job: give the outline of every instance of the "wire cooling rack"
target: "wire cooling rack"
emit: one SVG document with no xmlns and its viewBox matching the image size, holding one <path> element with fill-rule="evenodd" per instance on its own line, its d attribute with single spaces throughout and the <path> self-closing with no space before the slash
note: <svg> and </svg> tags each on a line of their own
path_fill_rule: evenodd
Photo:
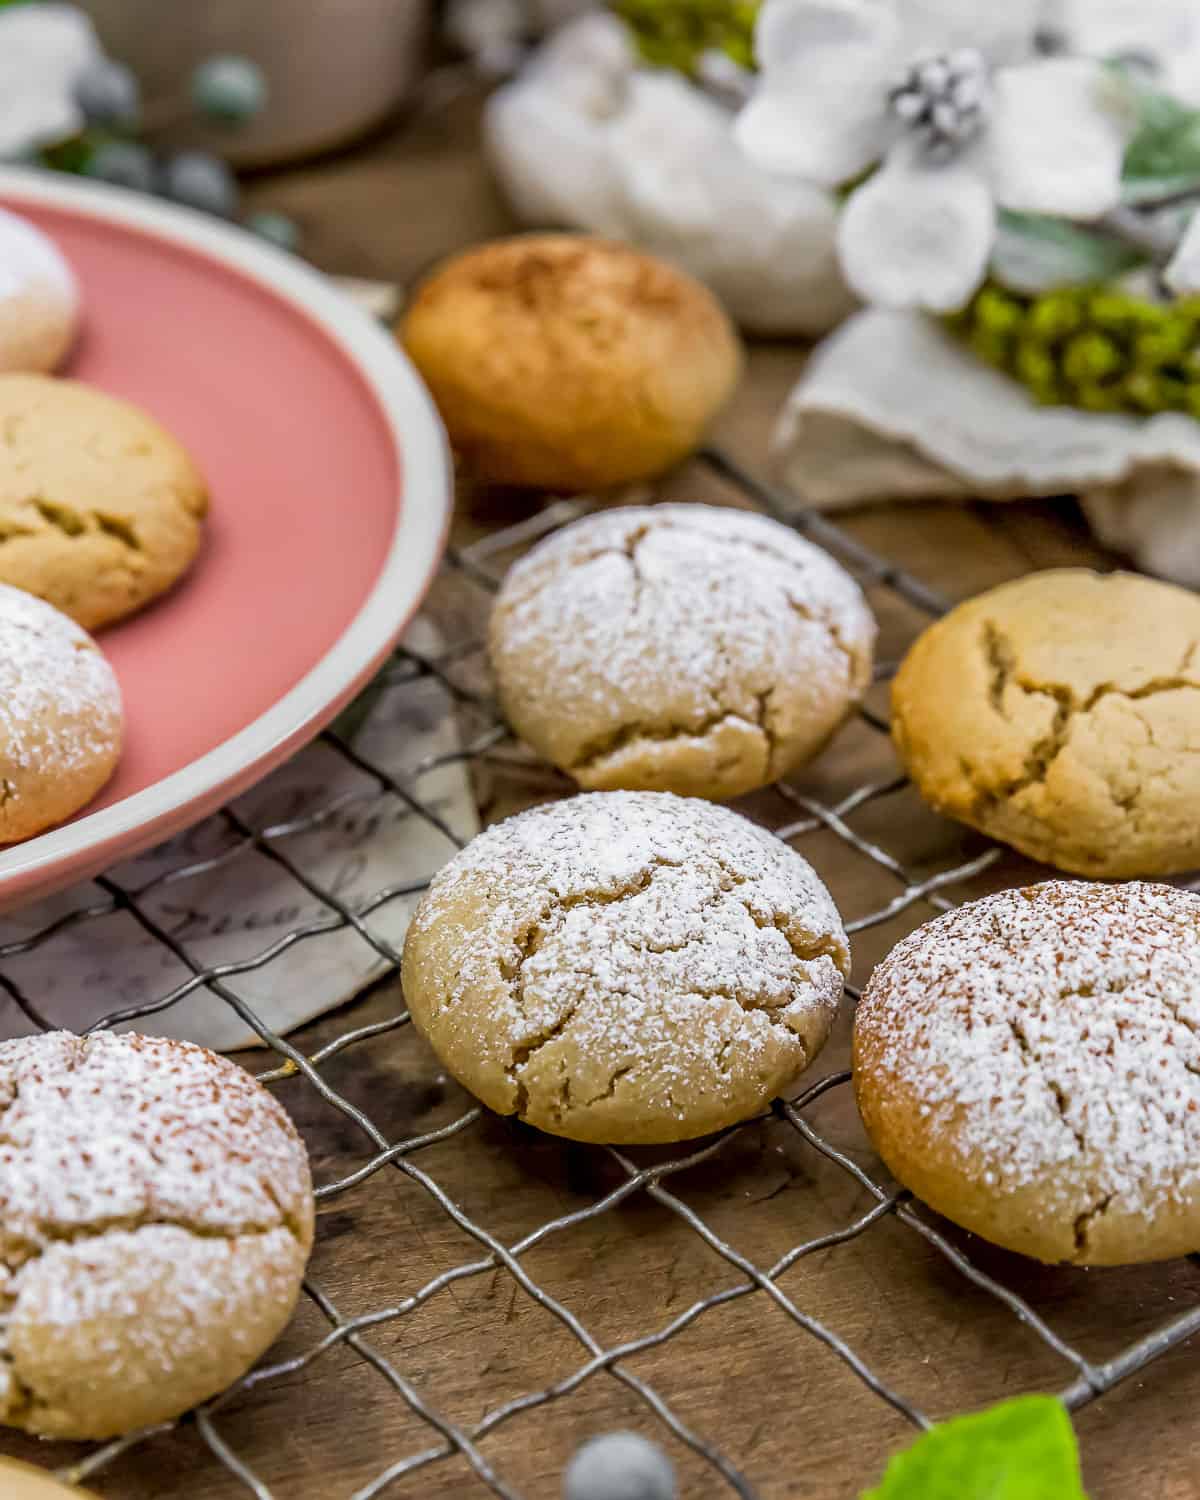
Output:
<svg viewBox="0 0 1200 1500">
<path fill-rule="evenodd" d="M 304 1290 L 324 1329 L 297 1351 L 263 1364 L 184 1423 L 207 1447 L 214 1468 L 212 1494 L 278 1497 L 225 1433 L 225 1419 L 252 1390 L 319 1380 L 337 1363 L 330 1399 L 336 1402 L 350 1354 L 376 1374 L 427 1434 L 354 1489 L 352 1500 L 426 1493 L 431 1471 L 450 1461 L 465 1464 L 486 1491 L 513 1500 L 524 1494 L 489 1453 L 488 1435 L 537 1408 L 550 1408 L 591 1381 L 619 1381 L 645 1409 L 649 1431 L 687 1447 L 711 1477 L 699 1494 L 763 1495 L 761 1474 L 753 1483 L 715 1437 L 691 1425 L 658 1386 L 632 1367 L 638 1356 L 659 1349 L 725 1304 L 756 1297 L 759 1318 L 787 1318 L 796 1340 L 818 1340 L 878 1398 L 917 1430 L 930 1419 L 832 1325 L 806 1310 L 804 1277 L 786 1276 L 800 1261 L 870 1237 L 884 1220 L 897 1222 L 942 1257 L 949 1271 L 1007 1310 L 1058 1362 L 1062 1400 L 1076 1411 L 1200 1331 L 1200 1303 L 1180 1312 L 1102 1362 L 1094 1362 L 1051 1326 L 1025 1297 L 981 1266 L 980 1246 L 941 1223 L 813 1123 L 817 1102 L 847 1091 L 849 1073 L 833 1072 L 773 1106 L 772 1120 L 852 1180 L 858 1211 L 764 1265 L 745 1255 L 673 1188 L 673 1181 L 727 1152 L 753 1121 L 665 1161 L 613 1149 L 561 1147 L 605 1157 L 610 1189 L 505 1244 L 449 1193 L 423 1161 L 445 1144 L 469 1156 L 490 1118 L 477 1106 L 429 1132 L 395 1140 L 324 1075 L 337 1054 L 392 1048 L 409 1019 L 402 1012 L 362 1025 L 353 1007 L 338 1014 L 333 1038 L 310 1054 L 272 1031 L 237 992 L 237 976 L 267 968 L 294 946 L 327 932 L 350 928 L 389 966 L 401 955 L 373 929 L 371 916 L 415 887 L 382 888 L 354 906 L 316 884 L 288 851 L 289 840 L 327 815 L 320 807 L 287 824 L 256 830 L 229 808 L 224 814 L 233 843 L 221 860 L 254 851 L 279 865 L 321 904 L 323 915 L 246 960 L 204 967 L 149 909 L 152 886 L 183 882 L 212 868 L 212 859 L 181 864 L 136 890 L 107 875 L 96 880 L 97 900 L 22 942 L 0 948 L 0 983 L 36 1027 L 49 1026 L 34 995 L 24 993 L 4 966 L 72 929 L 122 910 L 187 970 L 187 979 L 145 1003 L 103 1018 L 99 1028 L 135 1020 L 144 1028 L 201 987 L 219 997 L 277 1055 L 278 1065 L 259 1075 L 270 1085 L 302 1081 L 344 1119 L 358 1164 L 316 1188 L 321 1209 L 384 1173 L 403 1173 L 407 1191 L 426 1196 L 478 1249 L 400 1300 L 346 1317 L 324 1286 L 310 1278 Z M 513 1296 L 533 1299 L 577 1344 L 577 1363 L 554 1382 L 495 1403 L 471 1423 L 452 1420 L 425 1383 L 406 1374 L 404 1353 L 386 1353 L 370 1340 L 468 1281 L 489 1273 L 510 1279 Z M 582 1313 L 554 1295 L 530 1270 L 531 1251 L 553 1239 L 595 1236 L 600 1220 L 639 1197 L 681 1222 L 728 1268 L 721 1285 L 631 1338 L 606 1344 L 589 1329 Z M 481 660 L 479 625 L 506 561 L 534 539 L 587 509 L 585 502 L 557 502 L 532 518 L 449 554 L 445 567 L 475 599 L 474 629 L 431 658 L 403 648 L 385 672 L 387 682 L 436 677 L 460 710 L 461 749 L 428 760 L 403 777 L 374 764 L 336 733 L 326 743 L 371 779 L 371 798 L 393 800 L 438 831 L 450 856 L 459 841 L 421 789 L 432 772 L 457 759 L 477 770 L 495 758 L 521 756 L 489 702 L 480 672 L 469 686 L 462 669 Z M 775 789 L 789 817 L 774 821 L 777 835 L 798 847 L 820 834 L 835 838 L 873 880 L 895 888 L 882 905 L 847 922 L 851 934 L 901 921 L 909 926 L 956 905 L 954 897 L 1002 857 L 996 847 L 921 877 L 853 823 L 871 806 L 899 794 L 904 780 L 893 773 L 826 802 L 788 784 Z M 945 611 L 943 599 L 824 517 L 800 513 L 716 449 L 699 461 L 741 497 L 809 536 L 846 562 L 879 606 L 890 597 L 925 619 Z M 80 1483 L 128 1460 L 131 1451 L 159 1440 L 163 1428 L 98 1447 L 63 1472 Z M 883 714 L 866 705 L 861 722 L 877 741 L 888 733 Z M 470 1335 L 462 1333 L 461 1359 L 473 1358 Z M 349 1404 L 340 1417 L 352 1435 L 355 1410 Z"/>
</svg>

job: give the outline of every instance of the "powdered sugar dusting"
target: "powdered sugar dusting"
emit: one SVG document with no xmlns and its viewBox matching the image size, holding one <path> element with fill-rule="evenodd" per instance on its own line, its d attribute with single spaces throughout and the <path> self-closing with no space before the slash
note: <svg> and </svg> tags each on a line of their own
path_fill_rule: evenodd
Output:
<svg viewBox="0 0 1200 1500">
<path fill-rule="evenodd" d="M 110 755 L 120 730 L 121 712 L 120 692 L 112 668 L 85 631 L 52 606 L 16 588 L 0 584 L 0 772 L 10 784 L 10 795 L 20 795 L 30 773 L 44 772 L 49 777 Z"/>
<path fill-rule="evenodd" d="M 28 221 L 0 209 L 0 371 L 50 371 L 66 353 L 74 335 L 79 313 L 79 290 L 75 276 L 54 243 Z"/>
<path fill-rule="evenodd" d="M 305 1149 L 280 1106 L 245 1070 L 194 1045 L 134 1035 L 99 1034 L 81 1039 L 64 1032 L 0 1044 L 0 1250 L 11 1268 L 54 1241 L 116 1225 L 173 1222 L 213 1234 L 260 1230 L 300 1220 L 309 1189 Z"/>
<path fill-rule="evenodd" d="M 187 1340 L 218 1341 L 236 1365 L 240 1333 L 222 1325 L 237 1314 L 248 1338 L 269 1339 L 294 1300 L 312 1234 L 311 1182 L 304 1146 L 279 1104 L 243 1069 L 192 1044 L 128 1035 L 52 1033 L 0 1044 L 0 1305 L 4 1310 L 0 1351 L 0 1418 L 39 1431 L 103 1435 L 122 1399 L 121 1372 L 158 1368 L 169 1405 L 171 1383 L 179 1377 L 166 1353 L 155 1367 L 154 1349 L 171 1344 L 175 1361 L 187 1357 Z M 57 1368 L 42 1344 L 51 1325 L 80 1343 L 80 1385 L 111 1378 L 114 1385 L 92 1390 L 81 1413 L 62 1392 L 71 1383 L 58 1373 L 50 1381 L 59 1394 L 43 1398 L 39 1390 L 43 1357 Z"/>
<path fill-rule="evenodd" d="M 832 558 L 774 520 L 717 506 L 667 504 L 654 507 L 624 507 L 587 517 L 542 542 L 512 569 L 498 598 L 491 636 L 492 657 L 506 703 L 521 715 L 553 721 L 567 767 L 575 769 L 609 752 L 619 735 L 705 734 L 726 717 L 762 729 L 781 764 L 789 759 L 790 741 L 806 737 L 815 747 L 868 685 L 875 625 L 857 584 Z"/>
<path fill-rule="evenodd" d="M 805 860 L 789 847 L 726 808 L 660 793 L 591 794 L 529 810 L 483 833 L 436 878 L 414 921 L 415 948 L 428 936 L 443 944 L 438 972 L 452 976 L 440 995 L 410 995 L 416 1017 L 449 1052 L 467 1051 L 485 1077 L 491 1066 L 507 1081 L 492 1103 L 551 1125 L 610 1099 L 619 1080 L 647 1115 L 682 1121 L 706 1092 L 729 1099 L 739 1077 L 782 1068 L 793 1077 L 825 1041 L 849 965 L 847 942 L 832 899 Z M 483 920 L 463 926 L 457 915 L 468 904 L 483 908 Z"/>
<path fill-rule="evenodd" d="M 856 1061 L 871 1071 L 873 1091 L 899 1090 L 916 1102 L 925 1135 L 998 1194 L 1040 1183 L 1068 1207 L 1088 1198 L 1088 1216 L 1113 1210 L 1147 1215 L 1181 1200 L 1200 1183 L 1200 896 L 1168 887 L 1138 883 L 1115 887 L 1052 881 L 1026 890 L 1001 892 L 932 922 L 903 941 L 874 973 L 856 1018 Z"/>
</svg>

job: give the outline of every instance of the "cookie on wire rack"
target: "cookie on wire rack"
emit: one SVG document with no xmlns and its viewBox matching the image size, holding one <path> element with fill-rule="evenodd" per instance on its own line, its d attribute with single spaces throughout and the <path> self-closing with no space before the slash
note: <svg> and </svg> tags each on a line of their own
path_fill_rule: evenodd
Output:
<svg viewBox="0 0 1200 1500">
<path fill-rule="evenodd" d="M 856 1014 L 853 1064 L 857 1101 L 870 1137 L 895 1178 L 945 1217 L 995 1243 L 1043 1261 L 1099 1266 L 1166 1259 L 1200 1250 L 1200 895 L 1144 882 L 1120 886 L 1062 881 L 991 895 L 928 923 L 899 944 L 872 975 Z"/>
<path fill-rule="evenodd" d="M 1138 575 L 1062 569 L 1028 575 L 970 599 L 928 628 L 911 648 L 892 685 L 893 734 L 898 752 L 921 794 L 934 808 L 1061 870 L 1099 878 L 1154 877 L 1200 868 L 1200 599 L 1188 590 Z"/>
<path fill-rule="evenodd" d="M 480 834 L 437 875 L 413 919 L 404 950 L 403 983 L 412 1018 L 453 1076 L 491 1108 L 563 1137 L 589 1142 L 656 1143 L 699 1137 L 759 1113 L 809 1065 L 827 1039 L 850 965 L 846 936 L 830 895 L 807 862 L 789 846 L 726 808 L 665 793 L 588 794 L 530 809 Z"/>
<path fill-rule="evenodd" d="M 769 784 L 817 755 L 870 685 L 876 624 L 858 584 L 833 558 L 772 519 L 740 509 L 670 503 L 652 507 L 623 507 L 588 516 L 540 543 L 510 571 L 496 601 L 489 628 L 489 652 L 504 712 L 518 735 L 587 790 L 659 790 L 725 800 Z"/>
<path fill-rule="evenodd" d="M 218 1393 L 247 1371 L 284 1328 L 296 1303 L 313 1236 L 314 1209 L 307 1151 L 284 1111 L 265 1089 L 237 1065 L 193 1044 L 133 1035 L 97 1034 L 83 1038 L 59 1031 L 0 1044 L 0 1423 L 48 1438 L 105 1439 L 168 1420 Z"/>
</svg>

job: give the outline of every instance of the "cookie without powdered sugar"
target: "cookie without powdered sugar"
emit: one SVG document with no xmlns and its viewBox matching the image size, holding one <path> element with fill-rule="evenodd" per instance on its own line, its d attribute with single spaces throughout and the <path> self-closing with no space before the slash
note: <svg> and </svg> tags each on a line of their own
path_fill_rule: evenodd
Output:
<svg viewBox="0 0 1200 1500">
<path fill-rule="evenodd" d="M 832 558 L 777 522 L 745 511 L 698 505 L 617 508 L 585 518 L 538 545 L 511 570 L 498 596 L 490 624 L 489 649 L 503 708 L 517 734 L 586 789 L 662 790 L 724 801 L 768 784 L 816 756 L 862 697 L 871 680 L 876 625 L 858 585 Z"/>
<path fill-rule="evenodd" d="M 168 432 L 138 407 L 81 383 L 38 375 L 0 374 L 0 581 L 26 590 L 52 604 L 91 631 L 134 612 L 171 587 L 191 565 L 199 550 L 208 500 L 206 484 L 188 453 Z"/>
<path fill-rule="evenodd" d="M 999 1245 L 1046 1262 L 1105 1265 L 1166 1259 L 1200 1250 L 1200 895 L 1143 882 L 1120 886 L 1062 881 L 992 895 L 930 922 L 900 943 L 872 975 L 854 1021 L 854 1078 L 860 1112 L 875 1146 L 896 1179 L 945 1217 Z"/>
<path fill-rule="evenodd" d="M 918 637 L 895 678 L 892 695 L 894 744 L 921 794 L 934 808 L 1059 869 L 1100 879 L 1159 876 L 1200 869 L 1200 598 L 1186 590 L 1141 576 L 1072 569 L 1033 574 L 996 588 L 955 608 Z"/>
<path fill-rule="evenodd" d="M 585 795 L 531 809 L 482 833 L 436 877 L 414 917 L 405 946 L 402 979 L 412 1018 L 452 1074 L 491 1108 L 563 1137 L 590 1142 L 652 1143 L 694 1138 L 759 1113 L 810 1064 L 828 1036 L 851 962 L 845 932 L 829 894 L 807 862 L 788 845 L 725 808 L 668 794 L 615 792 Z"/>
</svg>

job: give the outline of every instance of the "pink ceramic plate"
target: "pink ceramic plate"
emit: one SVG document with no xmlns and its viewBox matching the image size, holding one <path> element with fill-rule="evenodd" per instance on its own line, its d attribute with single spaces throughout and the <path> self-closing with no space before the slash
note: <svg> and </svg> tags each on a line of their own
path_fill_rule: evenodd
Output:
<svg viewBox="0 0 1200 1500">
<path fill-rule="evenodd" d="M 99 636 L 120 678 L 128 714 L 127 749 L 117 776 L 101 798 L 70 824 L 0 852 L 0 906 L 9 907 L 89 876 L 195 821 L 272 769 L 328 722 L 385 658 L 431 583 L 444 543 L 451 502 L 450 468 L 441 427 L 422 384 L 392 339 L 316 272 L 242 232 L 200 215 L 99 185 L 15 169 L 0 172 L 0 204 L 33 220 L 59 244 L 81 279 L 86 331 L 66 373 L 142 405 L 177 435 L 198 459 L 211 485 L 212 513 L 206 546 L 188 579 L 145 612 Z"/>
</svg>

